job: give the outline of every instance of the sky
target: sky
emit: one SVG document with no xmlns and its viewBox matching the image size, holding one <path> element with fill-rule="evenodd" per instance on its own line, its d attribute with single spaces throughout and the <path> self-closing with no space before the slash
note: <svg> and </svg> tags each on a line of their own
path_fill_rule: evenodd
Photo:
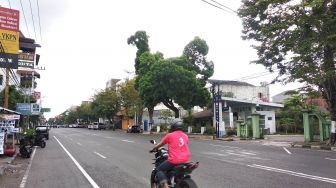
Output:
<svg viewBox="0 0 336 188">
<path fill-rule="evenodd" d="M 209 47 L 208 60 L 214 61 L 215 71 L 212 79 L 227 80 L 240 80 L 244 77 L 263 73 L 267 70 L 261 65 L 249 64 L 257 58 L 256 51 L 251 47 L 252 41 L 244 41 L 241 37 L 242 24 L 240 18 L 233 13 L 227 12 L 210 5 L 201 0 L 53 0 L 0 0 L 0 6 L 16 9 L 20 11 L 20 29 L 26 37 L 34 38 L 42 47 L 36 51 L 41 55 L 39 66 L 46 69 L 38 71 L 42 77 L 37 80 L 37 86 L 36 90 L 41 92 L 43 108 L 51 108 L 51 113 L 44 113 L 47 118 L 56 116 L 74 105 L 80 105 L 82 101 L 89 100 L 99 90 L 105 88 L 106 82 L 112 78 L 122 79 L 134 76 L 128 72 L 134 71 L 134 63 L 136 48 L 127 44 L 127 38 L 139 30 L 145 30 L 149 36 L 149 45 L 152 52 L 162 51 L 165 58 L 179 56 L 183 53 L 183 49 L 196 35 L 206 41 Z M 286 85 L 278 84 L 270 85 L 270 92 L 271 96 L 287 90 L 298 88 L 298 83 Z M 269 82 L 275 77 L 274 73 L 268 75 L 246 80 L 241 80 L 259 87 L 260 82 Z M 216 1 L 235 10 L 239 8 L 241 4 L 239 0 L 218 0 Z"/>
</svg>

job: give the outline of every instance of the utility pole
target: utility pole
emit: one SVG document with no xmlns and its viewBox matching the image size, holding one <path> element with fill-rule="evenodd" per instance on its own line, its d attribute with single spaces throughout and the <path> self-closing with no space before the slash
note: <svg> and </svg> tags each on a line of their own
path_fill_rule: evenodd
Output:
<svg viewBox="0 0 336 188">
<path fill-rule="evenodd" d="M 8 109 L 8 105 L 9 93 L 9 68 L 6 68 L 6 78 L 5 91 L 4 108 Z"/>
</svg>

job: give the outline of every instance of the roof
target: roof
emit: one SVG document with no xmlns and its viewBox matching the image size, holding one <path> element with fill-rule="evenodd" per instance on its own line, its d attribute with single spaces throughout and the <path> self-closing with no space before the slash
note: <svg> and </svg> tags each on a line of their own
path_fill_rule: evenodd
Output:
<svg viewBox="0 0 336 188">
<path fill-rule="evenodd" d="M 211 109 L 209 109 L 199 112 L 193 114 L 192 116 L 197 119 L 209 117 L 212 117 L 213 115 L 213 113 Z"/>
<path fill-rule="evenodd" d="M 11 110 L 6 108 L 0 107 L 0 113 L 5 112 L 9 112 L 9 113 L 21 115 L 21 113 Z"/>
<path fill-rule="evenodd" d="M 236 105 L 236 106 L 240 104 L 251 104 L 255 105 L 271 107 L 278 108 L 282 108 L 285 106 L 282 104 L 266 102 L 258 100 L 251 100 L 239 99 L 227 97 L 222 97 L 223 102 L 224 101 L 227 101 L 227 105 L 231 106 L 232 105 Z"/>
<path fill-rule="evenodd" d="M 217 83 L 215 84 L 229 85 L 244 86 L 251 86 L 255 87 L 254 85 L 244 82 L 239 81 L 225 80 L 219 80 L 209 79 L 208 82 L 212 84 Z"/>
<path fill-rule="evenodd" d="M 17 70 L 17 73 L 21 75 L 32 75 L 33 71 L 34 72 L 34 76 L 37 76 L 35 77 L 40 78 L 40 74 L 38 72 L 31 70 Z"/>
</svg>

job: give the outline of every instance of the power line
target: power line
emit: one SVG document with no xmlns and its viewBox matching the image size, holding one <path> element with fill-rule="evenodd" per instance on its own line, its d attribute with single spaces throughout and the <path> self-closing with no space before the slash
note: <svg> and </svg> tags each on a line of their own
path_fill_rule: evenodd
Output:
<svg viewBox="0 0 336 188">
<path fill-rule="evenodd" d="M 41 25 L 40 12 L 39 4 L 38 1 L 40 0 L 36 0 L 37 4 L 38 11 L 38 15 L 39 23 L 40 31 L 41 43 L 42 41 L 42 32 Z"/>
<path fill-rule="evenodd" d="M 22 0 L 20 0 L 20 4 L 21 4 L 22 11 L 24 18 L 25 23 L 27 30 L 28 35 L 30 38 L 30 34 L 27 22 L 24 9 L 23 10 Z"/>
<path fill-rule="evenodd" d="M 35 39 L 37 39 L 37 37 L 35 27 L 34 18 L 31 4 L 31 0 L 29 0 L 30 7 L 32 18 L 34 31 L 35 35 Z"/>
<path fill-rule="evenodd" d="M 211 1 L 223 7 L 224 7 L 229 10 L 237 14 L 238 12 L 237 11 L 233 9 L 218 2 L 214 0 L 209 0 Z"/>
<path fill-rule="evenodd" d="M 207 1 L 203 0 L 200 0 L 210 5 L 222 10 L 228 13 L 235 15 L 233 12 L 218 6 L 211 3 Z"/>
</svg>

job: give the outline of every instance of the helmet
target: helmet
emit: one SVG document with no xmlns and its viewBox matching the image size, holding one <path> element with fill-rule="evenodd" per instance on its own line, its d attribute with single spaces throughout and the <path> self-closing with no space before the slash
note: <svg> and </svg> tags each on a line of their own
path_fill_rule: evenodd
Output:
<svg viewBox="0 0 336 188">
<path fill-rule="evenodd" d="M 178 130 L 182 130 L 183 121 L 181 119 L 177 118 L 176 118 L 172 120 L 170 124 L 170 132 L 172 132 Z"/>
</svg>

